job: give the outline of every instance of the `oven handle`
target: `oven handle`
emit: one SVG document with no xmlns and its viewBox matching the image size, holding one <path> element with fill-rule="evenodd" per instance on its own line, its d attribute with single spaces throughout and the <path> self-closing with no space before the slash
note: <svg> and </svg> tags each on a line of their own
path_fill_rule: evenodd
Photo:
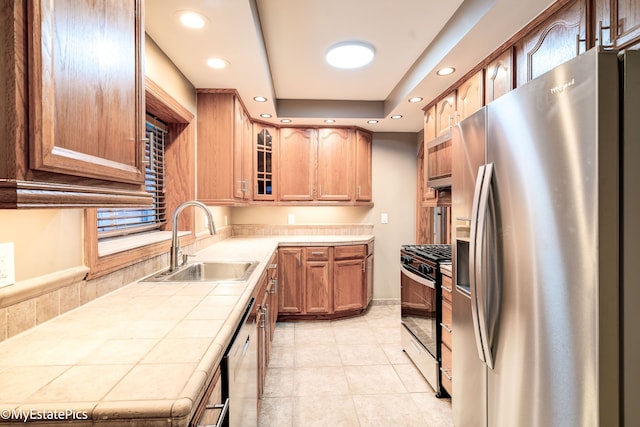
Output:
<svg viewBox="0 0 640 427">
<path fill-rule="evenodd" d="M 435 289 L 435 282 L 427 278 L 423 277 L 420 276 L 414 273 L 409 270 L 403 265 L 401 263 L 401 274 L 403 274 L 409 278 L 422 285 Z"/>
</svg>

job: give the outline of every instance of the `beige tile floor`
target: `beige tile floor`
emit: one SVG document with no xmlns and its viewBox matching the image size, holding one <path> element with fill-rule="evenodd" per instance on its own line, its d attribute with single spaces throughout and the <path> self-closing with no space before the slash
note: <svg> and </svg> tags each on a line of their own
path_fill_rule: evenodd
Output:
<svg viewBox="0 0 640 427">
<path fill-rule="evenodd" d="M 450 399 L 438 399 L 431 388 L 401 349 L 400 340 L 400 305 L 372 305 L 363 316 L 345 320 L 320 321 L 279 322 L 276 328 L 259 420 L 260 427 L 282 427 L 332 426 L 352 427 L 387 426 L 443 427 L 452 425 L 451 404 Z"/>
</svg>

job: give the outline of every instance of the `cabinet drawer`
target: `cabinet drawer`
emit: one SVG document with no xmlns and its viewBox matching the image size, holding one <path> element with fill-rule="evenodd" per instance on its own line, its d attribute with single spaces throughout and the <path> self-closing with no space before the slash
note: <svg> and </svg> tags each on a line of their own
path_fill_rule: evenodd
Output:
<svg viewBox="0 0 640 427">
<path fill-rule="evenodd" d="M 330 247 L 306 247 L 306 261 L 324 261 L 329 260 Z"/>
<path fill-rule="evenodd" d="M 441 284 L 442 290 L 442 296 L 443 300 L 447 300 L 450 304 L 452 301 L 452 280 L 449 276 L 442 275 L 442 286 Z"/>
<path fill-rule="evenodd" d="M 340 259 L 359 258 L 364 258 L 366 254 L 366 245 L 350 245 L 348 246 L 336 246 L 334 249 L 334 257 L 336 260 Z"/>
<path fill-rule="evenodd" d="M 453 377 L 452 372 L 452 352 L 447 346 L 443 345 L 441 348 L 442 355 L 441 374 L 441 382 L 442 386 L 446 389 L 449 394 L 452 395 L 452 381 Z"/>
<path fill-rule="evenodd" d="M 442 332 L 442 340 L 451 350 L 452 346 L 452 307 L 450 302 L 443 299 L 442 302 L 442 322 L 441 326 Z"/>
</svg>

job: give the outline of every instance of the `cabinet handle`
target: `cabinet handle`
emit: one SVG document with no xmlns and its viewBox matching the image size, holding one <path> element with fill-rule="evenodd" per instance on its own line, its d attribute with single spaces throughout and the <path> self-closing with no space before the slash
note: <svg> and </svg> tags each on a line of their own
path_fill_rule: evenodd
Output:
<svg viewBox="0 0 640 427">
<path fill-rule="evenodd" d="M 440 326 L 444 328 L 447 332 L 452 333 L 452 329 L 447 325 L 441 322 L 440 325 Z"/>
<path fill-rule="evenodd" d="M 312 255 L 321 256 L 325 254 L 324 252 L 311 252 Z"/>
<path fill-rule="evenodd" d="M 446 369 L 442 368 L 441 367 L 441 372 L 446 376 L 449 381 L 452 381 L 453 380 L 451 375 L 449 375 L 448 371 Z"/>
<path fill-rule="evenodd" d="M 452 288 L 447 287 L 443 285 L 441 285 L 441 288 L 449 293 L 452 293 Z"/>
<path fill-rule="evenodd" d="M 275 279 L 271 279 L 272 289 L 271 287 L 271 292 L 272 294 L 276 294 L 277 292 L 277 280 Z"/>
<path fill-rule="evenodd" d="M 615 44 L 605 45 L 603 43 L 603 30 L 605 29 L 609 30 L 609 34 L 611 39 L 611 25 L 607 26 L 603 26 L 603 25 L 602 21 L 599 21 L 598 26 L 598 37 L 597 39 L 598 43 L 602 48 L 607 49 L 611 49 L 615 48 Z"/>
<path fill-rule="evenodd" d="M 229 405 L 229 398 L 227 398 L 224 404 L 220 404 L 206 405 L 204 410 L 222 409 L 214 425 L 206 424 L 208 425 L 198 423 L 196 427 L 221 427 L 224 420 L 228 411 Z"/>
<path fill-rule="evenodd" d="M 298 267 L 302 266 L 301 265 L 301 260 L 300 253 L 298 253 L 296 257 L 297 259 Z"/>
<path fill-rule="evenodd" d="M 268 268 L 269 269 L 275 269 L 277 268 L 277 264 L 273 263 L 275 264 L 270 264 Z"/>
<path fill-rule="evenodd" d="M 362 272 L 366 272 L 366 266 L 365 261 L 363 261 L 361 262 L 362 268 Z"/>
</svg>

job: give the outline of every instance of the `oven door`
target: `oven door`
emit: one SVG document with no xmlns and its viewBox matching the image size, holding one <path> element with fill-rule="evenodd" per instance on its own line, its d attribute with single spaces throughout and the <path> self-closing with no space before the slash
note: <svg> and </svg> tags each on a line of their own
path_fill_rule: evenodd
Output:
<svg viewBox="0 0 640 427">
<path fill-rule="evenodd" d="M 439 364 L 438 360 L 436 287 L 434 281 L 410 270 L 406 265 L 401 265 L 401 320 L 402 324 L 401 333 L 402 346 L 405 352 L 411 359 L 434 390 L 438 393 L 440 389 L 439 378 Z"/>
</svg>

